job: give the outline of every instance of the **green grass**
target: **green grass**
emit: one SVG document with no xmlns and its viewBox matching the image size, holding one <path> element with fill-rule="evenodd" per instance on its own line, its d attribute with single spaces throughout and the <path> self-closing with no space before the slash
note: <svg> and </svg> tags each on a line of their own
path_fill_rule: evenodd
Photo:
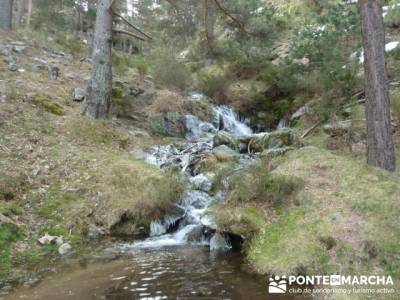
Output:
<svg viewBox="0 0 400 300">
<path fill-rule="evenodd" d="M 398 279 L 400 267 L 400 224 L 399 220 L 400 208 L 398 204 L 400 191 L 400 180 L 398 174 L 390 174 L 384 171 L 367 166 L 365 162 L 353 158 L 335 155 L 325 150 L 308 151 L 298 150 L 275 160 L 278 167 L 273 173 L 284 175 L 294 174 L 304 180 L 304 188 L 298 194 L 293 204 L 279 211 L 274 220 L 263 227 L 251 242 L 248 252 L 249 259 L 258 271 L 265 273 L 288 274 L 298 273 L 327 274 L 338 272 L 353 274 L 367 273 L 389 274 Z"/>
<path fill-rule="evenodd" d="M 11 272 L 12 266 L 12 258 L 11 247 L 12 243 L 22 238 L 23 234 L 19 228 L 12 224 L 4 224 L 0 226 L 0 278 L 7 276 Z"/>
</svg>

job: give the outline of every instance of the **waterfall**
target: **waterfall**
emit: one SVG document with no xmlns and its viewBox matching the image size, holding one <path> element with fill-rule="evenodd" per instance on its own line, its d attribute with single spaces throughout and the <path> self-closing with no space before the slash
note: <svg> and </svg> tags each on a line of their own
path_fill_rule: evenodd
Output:
<svg viewBox="0 0 400 300">
<path fill-rule="evenodd" d="M 245 136 L 254 134 L 247 124 L 247 120 L 243 119 L 231 108 L 227 106 L 213 106 L 214 122 L 206 122 L 193 115 L 186 115 L 186 125 L 187 129 L 186 142 L 178 148 L 173 145 L 156 146 L 151 149 L 146 161 L 162 168 L 168 166 L 176 166 L 189 178 L 190 185 L 183 195 L 173 212 L 159 220 L 152 220 L 150 227 L 150 237 L 143 241 L 134 242 L 134 247 L 145 248 L 153 248 L 189 244 L 209 245 L 211 251 L 218 250 L 225 251 L 231 248 L 229 239 L 222 234 L 215 232 L 216 225 L 213 217 L 208 208 L 221 197 L 215 196 L 210 196 L 208 192 L 213 188 L 212 175 L 201 173 L 192 175 L 189 171 L 190 166 L 195 163 L 199 156 L 212 151 L 212 141 L 215 134 L 220 130 L 224 130 L 235 136 Z M 208 98 L 200 93 L 190 93 L 189 98 L 194 101 L 201 101 Z"/>
</svg>

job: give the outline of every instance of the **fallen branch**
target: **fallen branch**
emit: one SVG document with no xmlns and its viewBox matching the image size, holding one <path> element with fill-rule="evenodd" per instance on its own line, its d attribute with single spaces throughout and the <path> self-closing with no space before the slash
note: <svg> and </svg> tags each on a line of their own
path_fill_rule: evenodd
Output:
<svg viewBox="0 0 400 300">
<path fill-rule="evenodd" d="M 317 128 L 322 122 L 321 120 L 319 121 L 310 128 L 308 129 L 302 134 L 301 139 L 304 139 L 305 138 Z"/>
<path fill-rule="evenodd" d="M 117 34 L 123 34 L 133 37 L 142 41 L 146 41 L 145 40 L 144 38 L 137 35 L 131 32 L 123 30 L 115 30 L 114 28 L 113 32 Z"/>
<path fill-rule="evenodd" d="M 147 34 L 137 27 L 128 21 L 126 18 L 119 14 L 113 11 L 111 12 L 116 16 L 120 18 L 127 24 L 134 29 L 149 39 L 152 40 L 152 37 Z"/>
</svg>

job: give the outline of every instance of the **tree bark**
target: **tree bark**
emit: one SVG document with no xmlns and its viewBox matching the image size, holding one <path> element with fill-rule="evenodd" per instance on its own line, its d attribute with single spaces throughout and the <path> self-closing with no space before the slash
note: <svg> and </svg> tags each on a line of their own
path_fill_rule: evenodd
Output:
<svg viewBox="0 0 400 300">
<path fill-rule="evenodd" d="M 18 8 L 15 23 L 17 28 L 18 27 L 19 27 L 21 23 L 25 10 L 25 0 L 18 0 Z"/>
<path fill-rule="evenodd" d="M 5 30 L 11 30 L 12 28 L 12 14 L 13 0 L 0 0 L 0 29 Z"/>
<path fill-rule="evenodd" d="M 390 171 L 394 171 L 396 166 L 395 159 L 395 153 L 392 134 L 388 80 L 385 56 L 385 36 L 382 12 L 383 0 L 359 0 L 362 28 L 362 34 L 365 60 L 364 64 L 366 92 L 367 156 L 368 164 L 382 168 Z"/>
<path fill-rule="evenodd" d="M 215 54 L 215 31 L 214 29 L 217 16 L 216 17 L 216 12 L 214 0 L 204 0 L 204 21 L 206 37 L 208 47 L 208 51 L 207 55 L 209 60 L 211 61 L 210 64 L 211 64 Z"/>
<path fill-rule="evenodd" d="M 87 87 L 87 96 L 81 107 L 81 113 L 86 116 L 98 119 L 99 118 L 103 119 L 108 117 L 111 105 L 112 85 L 112 69 L 111 58 L 112 36 L 112 14 L 109 8 L 113 1 L 111 0 L 99 0 L 97 6 L 97 13 L 96 18 L 94 40 L 92 60 L 92 65 L 91 78 Z"/>
<path fill-rule="evenodd" d="M 31 22 L 32 10 L 32 1 L 34 0 L 28 0 L 28 10 L 27 17 L 26 26 L 29 27 Z"/>
</svg>

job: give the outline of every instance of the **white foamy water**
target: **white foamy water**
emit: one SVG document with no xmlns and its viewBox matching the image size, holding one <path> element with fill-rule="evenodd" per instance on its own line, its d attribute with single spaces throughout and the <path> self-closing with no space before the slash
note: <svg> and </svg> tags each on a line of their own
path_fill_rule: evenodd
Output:
<svg viewBox="0 0 400 300">
<path fill-rule="evenodd" d="M 187 142 L 179 146 L 173 145 L 156 146 L 151 149 L 146 161 L 161 168 L 169 166 L 179 167 L 192 184 L 182 196 L 179 203 L 173 212 L 159 220 L 152 220 L 150 227 L 150 237 L 144 240 L 133 243 L 128 247 L 141 248 L 154 248 L 192 244 L 209 245 L 211 240 L 214 250 L 215 243 L 229 245 L 229 239 L 224 243 L 224 235 L 213 234 L 216 227 L 213 217 L 209 212 L 209 208 L 215 199 L 206 192 L 211 190 L 212 182 L 201 184 L 196 184 L 200 179 L 207 182 L 207 176 L 203 174 L 190 174 L 189 170 L 191 165 L 202 155 L 209 153 L 212 149 L 212 139 L 219 130 L 225 131 L 235 136 L 242 136 L 253 135 L 251 128 L 246 124 L 246 120 L 242 119 L 233 109 L 227 106 L 213 106 L 214 122 L 206 122 L 193 115 L 186 115 L 186 121 L 187 133 L 186 138 Z M 200 93 L 192 93 L 188 96 L 194 101 L 201 101 L 208 98 Z"/>
</svg>

